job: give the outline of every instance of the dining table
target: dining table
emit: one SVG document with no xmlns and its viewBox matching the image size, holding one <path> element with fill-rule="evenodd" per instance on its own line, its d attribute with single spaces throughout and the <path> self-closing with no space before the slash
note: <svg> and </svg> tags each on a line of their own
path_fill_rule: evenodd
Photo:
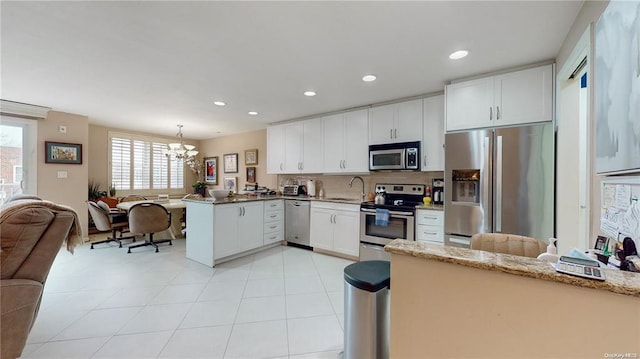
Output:
<svg viewBox="0 0 640 359">
<path fill-rule="evenodd" d="M 121 202 L 116 205 L 117 208 L 128 212 L 131 207 L 137 204 L 144 203 L 156 203 L 161 205 L 171 213 L 171 225 L 168 232 L 172 239 L 179 238 L 183 238 L 184 236 L 182 232 L 182 214 L 186 207 L 186 203 L 181 200 L 183 199 L 170 199 L 168 200 L 149 200 L 133 201 Z"/>
</svg>

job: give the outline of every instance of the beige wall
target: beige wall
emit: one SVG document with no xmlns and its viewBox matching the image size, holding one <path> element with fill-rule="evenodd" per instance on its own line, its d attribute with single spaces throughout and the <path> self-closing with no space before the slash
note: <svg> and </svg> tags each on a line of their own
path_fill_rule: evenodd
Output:
<svg viewBox="0 0 640 359">
<path fill-rule="evenodd" d="M 171 140 L 177 139 L 171 136 L 164 136 L 115 128 L 91 125 L 89 127 L 89 143 L 88 150 L 91 160 L 89 163 L 89 179 L 100 185 L 100 190 L 107 191 L 111 182 L 109 176 L 109 155 L 108 151 L 109 145 L 109 132 L 111 131 L 129 134 L 134 134 Z M 195 175 L 189 169 L 185 173 L 185 188 L 181 190 L 174 190 L 171 194 L 181 195 L 192 192 L 191 186 L 196 180 Z M 123 191 L 117 192 L 116 196 L 125 196 L 134 192 L 140 194 L 150 196 L 154 196 L 161 193 L 166 194 L 168 190 L 151 190 L 141 191 L 138 190 L 134 191 Z M 196 150 L 200 150 L 200 142 L 196 140 L 184 139 L 185 143 L 196 145 Z"/>
<path fill-rule="evenodd" d="M 569 57 L 573 49 L 583 34 L 589 24 L 597 21 L 604 10 L 610 1 L 585 1 L 572 26 L 570 29 L 568 34 L 564 40 L 556 59 L 557 68 L 561 69 Z"/>
<path fill-rule="evenodd" d="M 258 149 L 258 164 L 254 166 L 256 169 L 256 180 L 260 187 L 265 187 L 273 189 L 277 188 L 277 176 L 266 174 L 266 129 L 257 131 L 222 137 L 201 141 L 199 149 L 202 157 L 218 157 L 218 166 L 217 185 L 208 185 L 209 189 L 223 189 L 223 179 L 226 177 L 237 177 L 238 189 L 244 189 L 246 182 L 246 167 L 244 159 L 244 151 L 251 149 Z M 238 173 L 224 173 L 223 154 L 238 153 Z"/>
<path fill-rule="evenodd" d="M 87 117 L 54 111 L 50 111 L 45 120 L 38 121 L 38 146 L 37 195 L 41 198 L 72 207 L 77 211 L 85 237 L 87 236 L 88 214 L 85 203 L 88 195 L 87 187 L 90 157 L 89 144 L 89 126 Z M 58 164 L 51 164 L 45 163 L 45 141 L 51 141 L 82 144 L 82 165 Z M 58 172 L 67 172 L 67 178 L 58 178 Z M 59 133 L 59 126 L 66 126 L 66 133 Z"/>
</svg>

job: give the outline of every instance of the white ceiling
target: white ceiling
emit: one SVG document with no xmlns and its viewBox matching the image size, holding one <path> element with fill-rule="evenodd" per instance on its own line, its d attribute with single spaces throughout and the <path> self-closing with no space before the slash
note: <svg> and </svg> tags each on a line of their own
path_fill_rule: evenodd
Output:
<svg viewBox="0 0 640 359">
<path fill-rule="evenodd" d="M 445 82 L 454 79 L 555 58 L 569 29 L 582 5 L 582 1 L 372 2 L 146 2 L 13 2 L 1 1 L 1 99 L 47 106 L 55 110 L 89 116 L 89 123 L 173 136 L 182 123 L 185 138 L 204 139 L 263 128 L 270 123 L 443 90 Z M 449 52 L 462 48 L 470 50 L 469 57 L 455 62 L 448 59 Z M 367 73 L 378 75 L 378 81 L 363 83 L 360 78 Z M 309 88 L 319 94 L 311 98 L 302 95 Z M 218 107 L 213 104 L 214 99 L 224 100 L 228 106 Z M 259 111 L 259 116 L 248 116 L 247 111 Z"/>
</svg>

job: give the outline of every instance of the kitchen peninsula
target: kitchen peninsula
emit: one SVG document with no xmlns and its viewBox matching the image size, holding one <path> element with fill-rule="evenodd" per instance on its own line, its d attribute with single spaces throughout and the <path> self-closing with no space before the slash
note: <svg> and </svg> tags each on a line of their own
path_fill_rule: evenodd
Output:
<svg viewBox="0 0 640 359">
<path fill-rule="evenodd" d="M 391 278 L 393 297 L 391 304 L 391 358 L 465 358 L 469 357 L 514 358 L 604 358 L 616 355 L 640 355 L 640 274 L 605 269 L 607 281 L 601 282 L 558 273 L 548 263 L 529 258 L 467 249 L 396 240 L 384 248 L 391 253 Z"/>
</svg>

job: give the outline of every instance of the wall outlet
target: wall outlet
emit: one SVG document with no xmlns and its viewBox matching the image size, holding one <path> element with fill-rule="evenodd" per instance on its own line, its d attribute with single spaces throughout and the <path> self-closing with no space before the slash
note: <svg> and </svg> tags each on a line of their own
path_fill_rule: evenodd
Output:
<svg viewBox="0 0 640 359">
<path fill-rule="evenodd" d="M 60 125 L 59 128 L 59 132 L 62 133 L 66 133 L 67 131 L 67 127 L 63 125 Z"/>
</svg>

